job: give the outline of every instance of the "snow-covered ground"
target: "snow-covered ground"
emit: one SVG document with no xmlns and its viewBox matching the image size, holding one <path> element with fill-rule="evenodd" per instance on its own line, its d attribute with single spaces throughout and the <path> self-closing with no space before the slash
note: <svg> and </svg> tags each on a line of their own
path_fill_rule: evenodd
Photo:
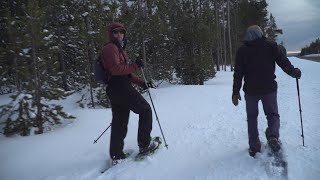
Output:
<svg viewBox="0 0 320 180">
<path fill-rule="evenodd" d="M 311 54 L 305 55 L 302 57 L 320 57 L 320 53 L 318 54 Z"/>
<path fill-rule="evenodd" d="M 217 77 L 206 82 L 204 86 L 194 86 L 162 84 L 158 89 L 152 89 L 151 93 L 169 149 L 161 148 L 159 152 L 141 162 L 130 160 L 124 162 L 110 169 L 102 175 L 100 171 L 108 157 L 110 131 L 108 130 L 96 145 L 92 143 L 111 122 L 111 109 L 82 109 L 75 106 L 76 94 L 61 102 L 65 106 L 65 110 L 78 117 L 75 121 L 67 126 L 45 134 L 26 137 L 0 138 L 0 180 L 175 180 L 180 179 L 185 180 L 240 179 L 247 180 L 258 179 L 262 180 L 270 178 L 266 172 L 265 159 L 260 153 L 256 159 L 249 156 L 247 151 L 248 145 L 246 116 L 244 99 L 236 108 L 231 102 L 232 78 L 233 72 L 218 72 Z M 301 130 L 296 81 L 277 67 L 278 95 L 278 100 L 281 122 L 281 138 L 288 163 L 288 171 L 289 179 L 304 179 L 313 180 L 320 179 L 320 63 L 291 58 L 291 62 L 302 70 L 302 77 L 300 81 L 300 88 L 305 141 L 305 147 L 302 146 Z M 138 149 L 136 140 L 137 134 L 138 116 L 132 113 L 129 120 L 128 134 L 125 140 L 125 149 Z M 267 123 L 260 103 L 259 128 L 261 142 L 266 143 L 264 133 Z M 154 117 L 152 136 L 160 135 L 160 129 Z M 0 100 L 2 104 L 7 101 L 8 96 L 1 96 Z"/>
</svg>

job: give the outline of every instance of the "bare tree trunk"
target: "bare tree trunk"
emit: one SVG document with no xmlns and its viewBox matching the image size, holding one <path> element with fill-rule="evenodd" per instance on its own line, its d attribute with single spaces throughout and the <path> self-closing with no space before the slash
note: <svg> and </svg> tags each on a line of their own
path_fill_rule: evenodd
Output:
<svg viewBox="0 0 320 180">
<path fill-rule="evenodd" d="M 152 70 L 148 67 L 147 63 L 146 46 L 145 41 L 146 39 L 144 29 L 145 29 L 144 26 L 145 23 L 143 21 L 144 17 L 147 16 L 147 10 L 142 8 L 142 0 L 139 0 L 138 5 L 138 11 L 140 15 L 140 21 L 142 36 L 142 51 L 143 49 L 142 55 L 142 59 L 145 65 L 144 68 L 145 71 L 144 72 L 146 75 L 147 82 L 148 81 L 152 79 L 152 73 L 150 71 Z M 145 1 L 145 7 L 147 2 L 148 1 Z"/>
<path fill-rule="evenodd" d="M 194 78 L 196 78 L 196 84 L 203 85 L 204 85 L 204 77 L 202 67 L 198 68 L 200 64 L 200 66 L 202 66 L 203 56 L 203 49 L 202 44 L 198 42 L 196 45 L 196 49 L 197 47 L 199 51 L 199 63 L 198 61 L 196 65 L 196 61 L 194 61 L 195 66 L 198 72 L 196 74 L 198 75 Z M 195 1 L 194 2 L 194 7 L 195 17 L 195 21 L 198 22 L 202 23 L 200 18 L 198 17 L 202 17 L 202 0 L 199 0 L 199 5 L 197 0 Z M 199 11 L 197 14 L 197 7 L 199 7 Z M 194 60 L 196 60 L 196 56 L 194 54 Z"/>
<path fill-rule="evenodd" d="M 217 64 L 214 58 L 214 52 L 213 51 L 214 47 L 212 46 L 210 49 L 210 55 L 213 65 L 213 72 L 215 72 L 215 70 L 214 66 Z"/>
<path fill-rule="evenodd" d="M 190 71 L 191 71 L 191 74 L 192 78 L 191 76 L 192 81 L 191 79 L 191 84 L 195 85 L 199 82 L 197 82 L 197 78 L 195 77 L 196 73 L 195 67 L 197 67 L 196 62 L 196 54 L 195 49 L 196 49 L 195 45 L 196 46 L 194 41 L 192 41 L 191 44 L 191 53 L 192 63 L 189 67 L 189 71 Z M 193 27 L 196 27 L 193 25 L 195 24 L 189 26 L 189 27 L 193 35 L 195 33 Z M 199 61 L 198 63 L 200 63 Z M 190 73 L 190 72 L 187 72 L 189 73 Z"/>
<path fill-rule="evenodd" d="M 235 8 L 235 12 L 233 12 L 233 27 L 232 32 L 234 41 L 232 42 L 234 42 L 233 45 L 234 48 L 232 49 L 236 50 L 238 47 L 238 36 L 237 32 L 238 26 L 238 16 L 237 18 L 238 10 L 238 4 L 236 3 L 234 4 Z M 236 51 L 234 51 L 233 53 L 234 55 Z M 233 62 L 235 62 L 235 59 L 233 59 Z"/>
<path fill-rule="evenodd" d="M 231 71 L 233 71 L 232 58 L 233 60 L 232 52 L 233 54 L 232 47 L 231 39 L 231 35 L 230 28 L 231 30 L 230 21 L 230 0 L 228 0 L 228 7 L 227 5 L 228 9 L 228 28 L 229 44 L 229 49 L 230 59 L 230 63 Z"/>
<path fill-rule="evenodd" d="M 223 41 L 224 57 L 224 71 L 226 71 L 227 60 L 225 59 L 227 59 L 226 56 L 226 34 L 225 30 L 226 32 L 225 27 L 225 16 L 224 3 L 225 5 L 224 0 L 223 1 L 222 7 L 222 11 L 223 27 Z"/>
<path fill-rule="evenodd" d="M 20 81 L 21 83 L 20 78 L 18 73 L 18 69 L 17 58 L 15 54 L 13 55 L 14 57 L 13 56 L 14 70 L 14 79 L 15 85 L 18 91 L 21 91 L 21 85 Z"/>
<path fill-rule="evenodd" d="M 216 60 L 217 71 L 220 71 L 220 61 L 221 63 L 220 58 L 220 35 L 219 20 L 218 5 L 217 0 L 214 0 L 215 16 L 216 24 L 216 28 L 218 32 L 216 33 L 218 34 L 217 37 L 217 43 L 216 50 L 217 62 Z"/>
<path fill-rule="evenodd" d="M 89 69 L 90 83 L 89 81 L 90 89 L 90 96 L 93 109 L 95 107 L 93 91 L 92 83 L 93 81 L 93 76 L 91 75 L 93 71 L 94 67 L 94 55 L 91 44 L 92 44 L 92 41 L 89 39 L 87 39 L 86 41 L 87 47 L 87 53 Z M 86 31 L 89 32 L 92 30 L 91 24 L 90 21 L 89 16 L 85 16 L 85 21 Z"/>
<path fill-rule="evenodd" d="M 17 56 L 16 54 L 18 53 L 12 53 L 11 52 L 14 66 L 14 82 L 17 89 L 19 92 L 21 89 L 21 83 L 18 71 L 19 71 L 18 66 L 17 60 Z M 13 44 L 12 50 L 13 48 L 15 52 L 17 48 L 16 45 L 17 44 L 12 41 L 14 41 L 12 35 L 12 26 L 10 25 L 8 25 L 8 32 L 9 36 L 8 37 L 8 42 L 9 40 L 10 44 Z M 9 18 L 8 22 L 12 22 L 11 21 L 10 15 L 8 18 Z"/>
<path fill-rule="evenodd" d="M 31 24 L 31 37 L 32 53 L 33 69 L 34 75 L 33 73 L 34 89 L 35 94 L 34 95 L 34 99 L 35 105 L 37 109 L 37 113 L 35 122 L 37 127 L 38 127 L 38 131 L 36 133 L 42 134 L 44 129 L 43 128 L 43 123 L 44 123 L 41 115 L 42 113 L 42 109 L 40 99 L 41 94 L 40 93 L 41 89 L 40 91 L 41 85 L 40 87 L 39 70 L 38 63 L 36 54 L 37 48 L 36 42 L 37 32 L 35 32 L 34 26 L 35 26 L 32 21 Z"/>
<path fill-rule="evenodd" d="M 145 43 L 145 39 L 143 36 L 142 41 L 142 48 L 143 50 L 142 55 L 144 64 L 146 65 L 147 61 L 146 63 L 146 48 Z"/>
<path fill-rule="evenodd" d="M 142 19 L 144 18 L 141 18 L 145 16 L 144 15 L 142 7 L 142 0 L 139 0 L 138 5 L 138 10 L 140 15 L 139 19 L 140 17 L 140 22 L 142 33 L 142 48 L 143 50 L 142 55 L 143 61 L 145 65 L 146 68 L 146 57 L 145 42 L 145 33 L 143 32 L 144 28 L 143 20 Z"/>
<path fill-rule="evenodd" d="M 202 68 L 198 69 L 200 70 L 199 75 L 199 85 L 204 85 L 204 78 Z M 200 54 L 199 52 L 200 56 L 200 59 L 202 59 L 202 52 L 203 54 L 202 45 L 200 48 Z"/>
<path fill-rule="evenodd" d="M 67 82 L 67 75 L 66 75 L 67 73 L 65 67 L 65 62 L 63 54 L 63 52 L 61 44 L 61 32 L 59 28 L 58 31 L 58 50 L 60 65 L 60 72 L 62 72 L 62 85 L 64 90 L 66 91 L 70 90 L 69 89 Z"/>
</svg>

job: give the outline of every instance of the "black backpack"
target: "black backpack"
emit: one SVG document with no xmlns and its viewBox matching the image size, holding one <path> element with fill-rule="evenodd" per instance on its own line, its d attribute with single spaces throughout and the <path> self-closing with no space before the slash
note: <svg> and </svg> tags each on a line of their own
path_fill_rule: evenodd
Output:
<svg viewBox="0 0 320 180">
<path fill-rule="evenodd" d="M 108 82 L 107 73 L 104 67 L 103 66 L 101 58 L 101 52 L 95 63 L 95 67 L 94 72 L 96 81 L 101 84 L 107 84 Z"/>
<path fill-rule="evenodd" d="M 96 81 L 101 84 L 107 84 L 108 82 L 108 73 L 105 69 L 102 62 L 101 56 L 102 52 L 101 52 L 98 57 L 95 63 L 95 67 L 94 72 Z M 118 47 L 119 53 L 120 56 L 122 54 L 124 57 L 122 49 Z"/>
</svg>

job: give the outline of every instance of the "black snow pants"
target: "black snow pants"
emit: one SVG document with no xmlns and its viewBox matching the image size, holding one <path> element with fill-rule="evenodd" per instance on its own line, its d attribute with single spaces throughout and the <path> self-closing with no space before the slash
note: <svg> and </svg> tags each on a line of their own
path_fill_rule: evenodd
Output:
<svg viewBox="0 0 320 180">
<path fill-rule="evenodd" d="M 143 97 L 132 85 L 129 76 L 113 76 L 108 83 L 106 91 L 109 98 L 111 102 L 112 114 L 112 121 L 110 143 L 110 151 L 109 151 L 111 159 L 120 159 L 124 158 L 123 148 L 124 146 L 124 140 L 126 136 L 127 132 L 127 127 L 129 118 L 130 110 L 137 114 L 139 114 L 139 120 L 138 135 L 137 139 L 139 148 L 143 148 L 148 146 L 151 138 L 150 135 L 152 128 L 152 112 L 151 108 L 149 104 Z"/>
</svg>

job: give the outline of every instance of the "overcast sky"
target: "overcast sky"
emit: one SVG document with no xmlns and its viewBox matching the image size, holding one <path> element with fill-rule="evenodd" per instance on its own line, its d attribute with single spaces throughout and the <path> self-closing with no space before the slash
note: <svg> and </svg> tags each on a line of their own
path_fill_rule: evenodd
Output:
<svg viewBox="0 0 320 180">
<path fill-rule="evenodd" d="M 288 51 L 294 51 L 299 50 L 318 38 L 320 38 L 320 0 L 267 0 L 268 4 L 268 12 L 273 14 L 276 20 L 278 27 L 279 28 L 283 29 L 283 35 L 278 35 L 278 42 L 284 41 L 283 42 Z"/>
</svg>

